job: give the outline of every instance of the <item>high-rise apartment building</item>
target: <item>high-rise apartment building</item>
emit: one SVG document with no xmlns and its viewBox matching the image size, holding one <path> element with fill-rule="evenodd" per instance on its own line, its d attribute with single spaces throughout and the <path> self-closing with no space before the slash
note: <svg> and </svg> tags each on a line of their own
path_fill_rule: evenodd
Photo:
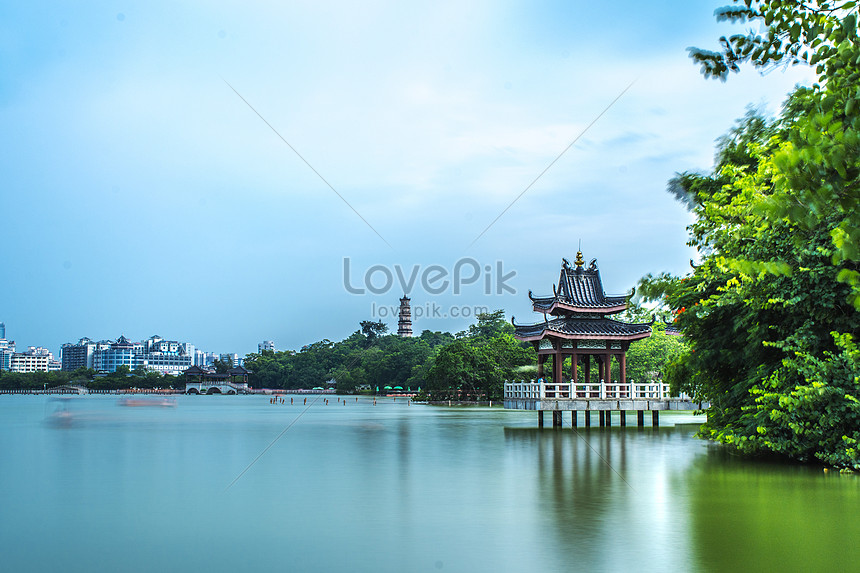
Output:
<svg viewBox="0 0 860 573">
<path fill-rule="evenodd" d="M 63 371 L 74 371 L 80 368 L 94 368 L 94 358 L 96 353 L 99 349 L 99 343 L 93 341 L 85 337 L 80 339 L 77 344 L 67 343 L 63 344 L 61 348 L 61 362 Z"/>
<path fill-rule="evenodd" d="M 270 351 L 275 352 L 275 345 L 273 341 L 269 340 L 270 341 L 263 341 L 258 344 L 258 353 L 262 353 L 264 351 Z"/>
<path fill-rule="evenodd" d="M 2 331 L 0 331 L 0 370 L 4 370 L 9 371 L 11 367 L 11 357 L 15 352 L 16 348 L 15 345 L 15 341 L 8 341 L 5 337 L 5 324 L 1 323 L 2 327 Z"/>
</svg>

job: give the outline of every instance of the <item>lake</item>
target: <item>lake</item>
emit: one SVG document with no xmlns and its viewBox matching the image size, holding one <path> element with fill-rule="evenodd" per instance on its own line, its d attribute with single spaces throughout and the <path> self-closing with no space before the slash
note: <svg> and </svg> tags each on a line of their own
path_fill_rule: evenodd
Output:
<svg viewBox="0 0 860 573">
<path fill-rule="evenodd" d="M 860 478 L 820 468 L 744 459 L 694 436 L 697 418 L 688 413 L 661 413 L 661 427 L 570 428 L 567 414 L 564 429 L 537 429 L 536 413 L 492 408 L 444 408 L 383 399 L 322 397 L 292 396 L 296 404 L 272 405 L 268 396 L 177 396 L 175 407 L 123 407 L 114 396 L 49 397 L 0 395 L 0 474 L 4 490 L 0 512 L 0 569 L 7 571 L 470 571 L 767 571 L 856 570 L 860 555 Z M 57 410 L 69 413 L 53 424 Z"/>
</svg>

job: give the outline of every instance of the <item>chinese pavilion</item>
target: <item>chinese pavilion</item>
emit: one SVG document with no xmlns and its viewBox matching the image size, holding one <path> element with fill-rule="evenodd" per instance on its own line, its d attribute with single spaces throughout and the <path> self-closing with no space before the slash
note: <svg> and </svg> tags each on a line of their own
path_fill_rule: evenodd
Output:
<svg viewBox="0 0 860 573">
<path fill-rule="evenodd" d="M 570 380 L 574 383 L 591 383 L 592 361 L 597 369 L 597 381 L 613 381 L 612 360 L 614 356 L 619 364 L 618 383 L 626 384 L 626 352 L 632 342 L 649 337 L 652 323 L 625 323 L 610 317 L 627 309 L 627 301 L 631 295 L 608 296 L 604 293 L 596 258 L 586 268 L 581 252 L 577 252 L 574 267 L 564 258 L 557 287 L 553 285 L 553 296 L 535 297 L 529 292 L 534 311 L 544 313 L 544 322 L 531 325 L 517 325 L 512 317 L 516 339 L 532 342 L 538 355 L 538 377 L 543 378 L 545 361 L 552 355 L 552 379 L 557 383 L 562 381 L 564 360 L 571 356 Z M 583 365 L 583 380 L 578 379 L 577 367 Z"/>
</svg>

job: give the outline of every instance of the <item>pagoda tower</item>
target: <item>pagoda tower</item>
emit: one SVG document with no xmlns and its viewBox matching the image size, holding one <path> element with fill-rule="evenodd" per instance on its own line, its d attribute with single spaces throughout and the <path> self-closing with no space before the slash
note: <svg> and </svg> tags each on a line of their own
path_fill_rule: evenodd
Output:
<svg viewBox="0 0 860 573">
<path fill-rule="evenodd" d="M 404 295 L 400 300 L 399 318 L 398 325 L 398 330 L 397 334 L 402 337 L 412 337 L 412 327 L 410 301 L 411 299 Z"/>
<path fill-rule="evenodd" d="M 534 311 L 544 314 L 544 321 L 533 325 L 517 325 L 512 317 L 516 339 L 532 342 L 538 357 L 538 377 L 544 377 L 544 365 L 548 357 L 553 357 L 552 370 L 553 381 L 558 383 L 562 380 L 564 359 L 571 356 L 570 380 L 574 383 L 591 383 L 591 370 L 593 361 L 597 370 L 596 382 L 612 383 L 611 358 L 616 357 L 620 368 L 618 383 L 626 384 L 626 352 L 632 342 L 651 336 L 651 323 L 625 323 L 609 317 L 627 309 L 627 301 L 633 294 L 610 296 L 604 293 L 596 258 L 586 268 L 581 252 L 577 252 L 574 267 L 564 258 L 558 284 L 553 286 L 553 296 L 535 297 L 529 292 Z M 577 367 L 583 365 L 584 380 L 578 380 Z"/>
</svg>

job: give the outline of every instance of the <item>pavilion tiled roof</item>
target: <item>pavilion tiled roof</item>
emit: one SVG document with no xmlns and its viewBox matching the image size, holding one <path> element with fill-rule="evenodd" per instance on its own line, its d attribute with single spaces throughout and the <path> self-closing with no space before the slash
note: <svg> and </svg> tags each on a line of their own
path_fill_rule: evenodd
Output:
<svg viewBox="0 0 860 573">
<path fill-rule="evenodd" d="M 592 260 L 587 269 L 584 265 L 579 252 L 575 267 L 571 267 L 569 261 L 564 259 L 559 279 L 558 286 L 553 288 L 554 292 L 553 296 L 541 297 L 534 297 L 529 293 L 535 312 L 552 312 L 554 307 L 562 306 L 599 311 L 607 309 L 615 309 L 616 313 L 626 307 L 628 295 L 613 295 L 607 296 L 604 292 L 596 259 Z"/>
<path fill-rule="evenodd" d="M 236 366 L 232 368 L 227 372 L 232 376 L 240 376 L 248 374 L 252 374 L 252 371 L 247 369 L 242 366 Z"/>
<path fill-rule="evenodd" d="M 651 327 L 650 323 L 626 323 L 607 318 L 584 318 L 561 317 L 531 325 L 518 325 L 514 323 L 515 329 L 515 336 L 520 339 L 532 339 L 543 338 L 548 335 L 553 335 L 563 338 L 639 338 L 651 335 Z"/>
</svg>

